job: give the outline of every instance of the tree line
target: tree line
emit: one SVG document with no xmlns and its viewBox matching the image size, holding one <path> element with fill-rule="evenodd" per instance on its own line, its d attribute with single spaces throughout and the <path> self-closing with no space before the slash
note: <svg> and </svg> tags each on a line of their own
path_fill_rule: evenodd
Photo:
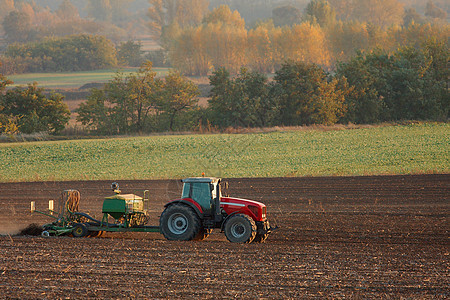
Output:
<svg viewBox="0 0 450 300">
<path fill-rule="evenodd" d="M 186 75 L 205 76 L 222 66 L 235 75 L 243 67 L 261 72 L 272 73 L 279 68 L 285 60 L 300 60 L 317 64 L 329 70 L 335 70 L 339 61 L 348 61 L 358 50 L 369 52 L 380 48 L 392 53 L 401 46 L 417 46 L 430 37 L 446 41 L 450 31 L 446 18 L 446 12 L 428 0 L 424 14 L 420 14 L 413 8 L 406 9 L 398 0 L 311 0 L 302 9 L 292 1 L 274 7 L 270 18 L 247 22 L 238 11 L 220 3 L 225 2 L 242 11 L 258 10 L 255 6 L 270 7 L 277 3 L 273 1 L 256 1 L 252 4 L 240 4 L 235 1 L 212 1 L 214 6 L 206 0 L 148 0 L 150 8 L 138 17 L 146 27 L 139 27 L 139 32 L 151 33 L 161 46 L 163 50 L 156 50 L 144 56 L 140 42 L 132 42 L 133 35 L 115 37 L 114 32 L 121 32 L 109 23 L 115 22 L 125 28 L 132 19 L 125 8 L 130 1 L 85 1 L 89 18 L 81 18 L 77 8 L 70 0 L 64 0 L 54 12 L 38 7 L 32 3 L 4 0 L 3 23 L 7 47 L 0 58 L 3 64 L 3 73 L 42 72 L 82 70 L 113 67 L 118 64 L 137 67 L 147 58 L 157 66 L 172 66 Z M 85 52 L 94 51 L 94 57 L 86 57 Z M 125 38 L 130 42 L 119 42 Z"/>
<path fill-rule="evenodd" d="M 384 49 L 390 53 L 403 46 L 417 46 L 432 36 L 445 42 L 450 32 L 448 24 L 417 23 L 412 19 L 409 24 L 385 27 L 377 24 L 357 21 L 338 21 L 330 5 L 325 1 L 311 1 L 300 20 L 288 17 L 286 12 L 279 18 L 284 21 L 283 26 L 276 26 L 273 20 L 257 23 L 254 27 L 247 29 L 244 21 L 236 11 L 232 11 L 226 6 L 222 6 L 206 14 L 198 26 L 182 27 L 175 21 L 164 28 L 161 38 L 169 56 L 170 61 L 174 67 L 189 75 L 204 76 L 220 67 L 224 67 L 234 74 L 242 67 L 263 72 L 271 73 L 278 69 L 285 60 L 300 60 L 317 64 L 329 70 L 335 70 L 338 61 L 347 61 L 353 56 L 357 50 L 368 52 L 378 49 Z"/>
<path fill-rule="evenodd" d="M 79 106 L 77 120 L 93 133 L 107 135 L 191 130 L 195 131 L 207 124 L 219 129 L 245 127 L 293 126 L 314 124 L 357 123 L 369 124 L 388 121 L 415 120 L 447 121 L 449 117 L 450 98 L 447 81 L 450 75 L 447 65 L 450 53 L 446 43 L 431 38 L 419 47 L 404 47 L 391 54 L 383 50 L 366 53 L 360 52 L 348 61 L 339 63 L 335 73 L 330 73 L 317 64 L 291 60 L 285 61 L 270 80 L 265 73 L 243 68 L 235 75 L 225 68 L 218 68 L 209 77 L 211 91 L 207 107 L 198 104 L 199 87 L 175 70 L 164 78 L 156 78 L 150 62 L 144 63 L 136 73 L 126 75 L 119 73 L 101 89 L 92 89 L 87 101 Z M 12 83 L 5 76 L 0 75 L 0 132 L 28 132 L 41 131 L 60 132 L 67 123 L 70 113 L 59 94 L 53 94 L 48 97 L 35 85 L 7 90 L 6 86 Z"/>
<path fill-rule="evenodd" d="M 3 56 L 0 56 L 1 65 L 0 70 L 3 74 L 17 74 L 31 72 L 38 72 L 83 71 L 113 68 L 120 65 L 124 66 L 137 67 L 146 59 L 142 54 L 141 44 L 131 41 L 120 43 L 117 47 L 109 40 L 103 36 L 80 34 L 61 37 L 46 38 L 38 42 L 22 43 L 15 43 L 8 46 Z"/>
<path fill-rule="evenodd" d="M 445 43 L 429 39 L 421 48 L 405 47 L 391 54 L 381 50 L 368 54 L 360 53 L 349 61 L 341 63 L 337 66 L 337 71 L 333 74 L 328 73 L 317 64 L 294 61 L 286 61 L 276 73 L 272 82 L 262 73 L 241 69 L 240 73 L 233 78 L 225 68 L 214 72 L 210 79 L 213 86 L 208 115 L 211 122 L 221 128 L 230 126 L 237 127 L 289 126 L 317 124 L 353 123 L 368 124 L 389 121 L 412 120 L 435 120 L 446 121 L 449 117 L 450 97 L 448 92 L 447 79 L 450 74 L 447 65 L 449 50 Z"/>
<path fill-rule="evenodd" d="M 243 127 L 298 126 L 298 125 L 348 123 L 366 124 L 406 120 L 423 120 L 446 121 L 449 117 L 450 100 L 447 83 L 449 72 L 447 64 L 450 53 L 446 44 L 441 41 L 430 39 L 419 47 L 405 47 L 391 54 L 381 50 L 366 54 L 361 52 L 347 62 L 339 63 L 336 72 L 331 74 L 317 64 L 291 60 L 284 62 L 271 80 L 263 73 L 243 68 L 234 76 L 226 68 L 219 68 L 209 76 L 211 91 L 207 107 L 198 105 L 198 88 L 178 73 L 172 73 L 164 80 L 155 79 L 154 74 L 148 67 L 129 77 L 119 75 L 100 90 L 94 90 L 88 101 L 80 107 L 78 120 L 97 133 L 120 134 L 139 132 L 198 130 L 207 124 L 219 129 Z"/>
</svg>

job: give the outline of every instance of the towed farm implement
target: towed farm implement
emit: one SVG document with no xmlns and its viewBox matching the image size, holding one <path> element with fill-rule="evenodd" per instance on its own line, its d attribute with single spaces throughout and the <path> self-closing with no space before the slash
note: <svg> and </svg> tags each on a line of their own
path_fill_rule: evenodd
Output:
<svg viewBox="0 0 450 300">
<path fill-rule="evenodd" d="M 122 194 L 117 183 L 112 183 L 112 188 L 115 194 L 104 199 L 102 209 L 102 219 L 98 220 L 86 213 L 79 211 L 80 193 L 76 190 L 67 190 L 62 193 L 58 212 L 54 210 L 54 201 L 50 199 L 48 212 L 37 211 L 35 202 L 31 202 L 31 211 L 46 215 L 56 220 L 43 226 L 42 236 L 52 236 L 71 235 L 75 237 L 94 237 L 99 236 L 104 232 L 161 232 L 166 239 L 179 241 L 200 240 L 207 238 L 213 229 L 220 229 L 225 235 L 229 241 L 237 243 L 264 242 L 270 233 L 275 229 L 269 225 L 266 206 L 260 202 L 244 199 L 221 196 L 221 179 L 212 177 L 196 177 L 183 179 L 183 186 L 181 198 L 167 202 L 159 220 L 159 226 L 149 226 L 149 190 L 144 190 L 142 196 L 134 194 Z"/>
</svg>

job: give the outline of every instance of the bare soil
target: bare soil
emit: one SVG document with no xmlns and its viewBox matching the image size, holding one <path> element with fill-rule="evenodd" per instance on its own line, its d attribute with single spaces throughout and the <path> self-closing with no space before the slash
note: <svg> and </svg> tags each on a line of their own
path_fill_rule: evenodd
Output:
<svg viewBox="0 0 450 300">
<path fill-rule="evenodd" d="M 80 209 L 100 218 L 102 198 L 110 195 L 110 182 L 102 181 L 16 183 L 0 183 L 0 276 L 1 298 L 193 298 L 379 298 L 423 298 L 444 299 L 450 297 L 449 231 L 450 227 L 450 174 L 438 175 L 254 179 L 229 179 L 229 195 L 261 201 L 267 205 L 271 224 L 280 226 L 264 244 L 232 244 L 217 230 L 203 242 L 170 242 L 158 233 L 107 234 L 99 238 L 43 237 L 12 235 L 33 222 L 43 224 L 50 221 L 47 217 L 29 213 L 30 201 L 34 200 L 38 209 L 46 209 L 48 198 L 57 200 L 63 189 L 78 189 L 81 193 Z M 125 192 L 137 192 L 142 189 L 150 189 L 153 213 L 151 223 L 156 226 L 164 203 L 179 196 L 181 189 L 179 181 L 119 181 L 120 187 Z"/>
</svg>

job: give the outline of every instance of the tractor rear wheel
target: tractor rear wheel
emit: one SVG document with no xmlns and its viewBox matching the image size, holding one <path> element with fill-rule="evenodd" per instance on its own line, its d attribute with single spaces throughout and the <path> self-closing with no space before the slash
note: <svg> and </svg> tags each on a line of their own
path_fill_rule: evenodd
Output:
<svg viewBox="0 0 450 300">
<path fill-rule="evenodd" d="M 237 214 L 230 217 L 226 222 L 224 227 L 224 231 L 227 238 L 230 242 L 239 243 L 251 243 L 255 237 L 257 228 L 255 223 L 253 219 L 249 216 L 244 214 Z"/>
<path fill-rule="evenodd" d="M 73 228 L 72 233 L 73 236 L 78 238 L 79 237 L 84 237 L 88 235 L 88 233 L 89 233 L 87 228 L 86 225 L 85 225 L 81 223 L 76 223 Z"/>
<path fill-rule="evenodd" d="M 174 204 L 169 206 L 165 209 L 161 215 L 160 220 L 160 228 L 161 232 L 167 240 L 172 240 L 185 241 L 192 240 L 199 234 L 200 230 L 200 220 L 198 216 L 195 211 L 191 208 L 185 205 L 179 204 Z"/>
</svg>

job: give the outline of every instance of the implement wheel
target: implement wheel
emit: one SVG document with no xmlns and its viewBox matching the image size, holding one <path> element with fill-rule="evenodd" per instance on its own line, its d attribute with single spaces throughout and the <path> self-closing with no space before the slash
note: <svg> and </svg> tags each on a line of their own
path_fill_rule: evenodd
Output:
<svg viewBox="0 0 450 300">
<path fill-rule="evenodd" d="M 200 229 L 200 220 L 199 218 L 193 209 L 185 205 L 175 204 L 169 206 L 165 209 L 161 215 L 160 220 L 160 228 L 161 232 L 167 240 L 171 240 L 186 241 L 194 239 L 199 233 Z"/>
<path fill-rule="evenodd" d="M 253 219 L 249 216 L 244 214 L 237 214 L 230 217 L 226 222 L 224 227 L 224 231 L 227 238 L 230 242 L 239 243 L 251 243 L 255 237 L 257 228 L 255 223 Z"/>
<path fill-rule="evenodd" d="M 86 225 L 80 223 L 76 223 L 78 224 L 75 224 L 73 230 L 72 229 L 72 234 L 73 236 L 78 238 L 80 237 L 84 237 L 88 235 L 88 233 L 89 233 L 87 228 Z"/>
<path fill-rule="evenodd" d="M 89 231 L 88 234 L 88 236 L 94 238 L 96 237 L 100 237 L 102 235 L 102 231 Z"/>
</svg>

